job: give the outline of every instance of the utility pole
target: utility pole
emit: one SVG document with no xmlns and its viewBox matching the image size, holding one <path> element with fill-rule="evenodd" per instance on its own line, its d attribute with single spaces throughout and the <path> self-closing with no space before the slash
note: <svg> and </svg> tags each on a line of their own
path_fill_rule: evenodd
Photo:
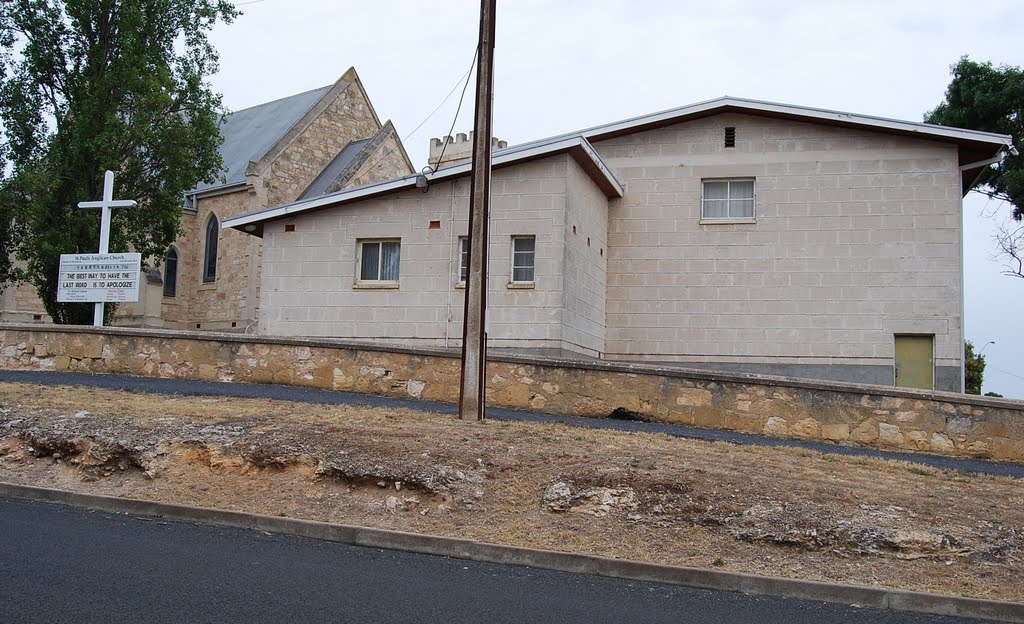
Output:
<svg viewBox="0 0 1024 624">
<path fill-rule="evenodd" d="M 477 78 L 469 217 L 469 262 L 465 298 L 459 405 L 459 419 L 483 420 L 485 414 L 486 364 L 486 322 L 488 231 L 491 170 L 493 76 L 493 59 L 495 32 L 496 0 L 482 0 L 478 49 Z"/>
</svg>

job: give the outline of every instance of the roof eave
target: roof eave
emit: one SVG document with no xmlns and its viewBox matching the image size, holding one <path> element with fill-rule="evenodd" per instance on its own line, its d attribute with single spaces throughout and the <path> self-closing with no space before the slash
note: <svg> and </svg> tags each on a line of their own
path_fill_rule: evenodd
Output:
<svg viewBox="0 0 1024 624">
<path fill-rule="evenodd" d="M 672 124 L 686 118 L 693 118 L 732 111 L 771 115 L 843 125 L 867 127 L 960 142 L 1003 146 L 1011 144 L 1012 140 L 1008 135 L 899 120 L 888 118 L 739 98 L 729 96 L 585 129 L 575 134 L 580 134 L 592 141 L 598 141 L 659 126 Z"/>
<path fill-rule="evenodd" d="M 472 163 L 462 163 L 428 173 L 411 175 L 386 182 L 343 191 L 313 199 L 237 216 L 225 220 L 222 227 L 235 229 L 255 235 L 262 235 L 262 224 L 271 221 L 303 213 L 414 188 L 418 175 L 425 175 L 429 183 L 458 178 L 470 174 Z M 543 145 L 533 145 L 525 149 L 509 148 L 497 152 L 492 159 L 492 167 L 498 169 L 564 152 L 570 154 L 588 173 L 600 189 L 609 197 L 621 197 L 625 194 L 621 185 L 593 147 L 585 138 L 577 136 Z M 246 228 L 258 224 L 259 228 Z"/>
<path fill-rule="evenodd" d="M 224 184 L 214 187 L 209 187 L 199 190 L 193 189 L 185 194 L 197 199 L 201 199 L 238 191 L 243 189 L 248 185 L 248 181 L 241 181 Z"/>
</svg>

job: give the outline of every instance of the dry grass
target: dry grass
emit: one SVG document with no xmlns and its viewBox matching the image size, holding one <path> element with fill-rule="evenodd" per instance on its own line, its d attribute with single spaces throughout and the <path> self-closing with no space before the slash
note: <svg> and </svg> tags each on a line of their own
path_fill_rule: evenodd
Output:
<svg viewBox="0 0 1024 624">
<path fill-rule="evenodd" d="M 0 383 L 0 480 L 112 495 L 273 514 L 696 567 L 707 567 L 769 575 L 1021 601 L 1024 588 L 1019 582 L 1024 554 L 1024 487 L 1014 479 L 960 473 L 871 458 L 835 456 L 792 448 L 760 448 L 678 439 L 663 435 L 577 429 L 555 424 L 459 421 L 446 415 L 400 410 L 326 406 L 231 398 L 188 398 L 87 389 Z M 547 504 L 544 492 L 563 482 L 569 494 Z"/>
</svg>

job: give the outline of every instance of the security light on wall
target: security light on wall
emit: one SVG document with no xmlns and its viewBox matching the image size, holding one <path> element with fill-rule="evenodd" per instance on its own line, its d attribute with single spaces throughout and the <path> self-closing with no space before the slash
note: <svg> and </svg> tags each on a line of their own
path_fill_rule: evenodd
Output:
<svg viewBox="0 0 1024 624">
<path fill-rule="evenodd" d="M 426 176 L 426 173 L 433 173 L 433 169 L 429 166 L 423 168 L 420 173 L 416 176 L 415 186 L 423 192 L 426 193 L 428 190 L 429 182 Z"/>
</svg>

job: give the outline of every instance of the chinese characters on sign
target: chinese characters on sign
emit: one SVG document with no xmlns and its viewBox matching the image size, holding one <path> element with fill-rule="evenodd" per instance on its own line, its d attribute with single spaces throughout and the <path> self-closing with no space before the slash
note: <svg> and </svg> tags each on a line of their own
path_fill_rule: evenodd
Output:
<svg viewBox="0 0 1024 624">
<path fill-rule="evenodd" d="M 141 255 L 137 253 L 120 253 L 118 254 L 61 254 L 60 261 L 58 292 L 58 302 L 136 302 L 139 298 L 141 267 Z"/>
</svg>

